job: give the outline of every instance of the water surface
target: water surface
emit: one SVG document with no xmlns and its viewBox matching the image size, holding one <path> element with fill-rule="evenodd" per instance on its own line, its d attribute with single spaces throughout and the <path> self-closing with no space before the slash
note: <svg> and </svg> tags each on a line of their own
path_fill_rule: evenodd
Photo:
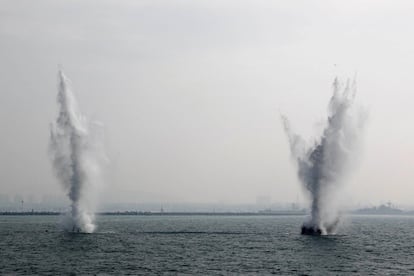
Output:
<svg viewBox="0 0 414 276">
<path fill-rule="evenodd" d="M 335 275 L 355 273 L 367 275 L 390 274 L 414 274 L 413 256 L 414 250 L 414 217 L 406 216 L 350 216 L 337 235 L 318 237 L 298 235 L 304 217 L 300 216 L 101 216 L 97 218 L 98 230 L 92 234 L 68 234 L 59 229 L 59 216 L 0 216 L 0 274 L 47 274 L 51 275 L 64 274 L 198 274 L 202 275 L 243 274 L 282 274 Z"/>
</svg>

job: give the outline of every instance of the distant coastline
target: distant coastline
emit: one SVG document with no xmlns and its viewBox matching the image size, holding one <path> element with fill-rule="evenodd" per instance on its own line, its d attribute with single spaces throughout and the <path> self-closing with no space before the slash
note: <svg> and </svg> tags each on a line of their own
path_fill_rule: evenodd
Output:
<svg viewBox="0 0 414 276">
<path fill-rule="evenodd" d="M 300 216 L 308 214 L 303 211 L 285 211 L 255 212 L 161 212 L 139 211 L 117 211 L 115 212 L 97 212 L 96 215 L 111 216 L 115 215 L 146 216 L 192 216 L 196 215 L 205 216 L 278 216 L 276 215 L 285 216 L 283 215 Z M 65 214 L 61 212 L 30 211 L 28 212 L 0 212 L 0 216 L 19 216 L 42 215 L 48 215 L 55 216 Z"/>
<path fill-rule="evenodd" d="M 355 214 L 368 214 L 377 215 L 375 214 L 388 215 L 407 214 L 413 214 L 414 212 L 412 211 L 408 212 L 404 212 L 404 211 L 392 206 L 391 202 L 386 205 L 384 204 L 376 207 L 366 208 L 359 209 L 353 212 Z"/>
<path fill-rule="evenodd" d="M 135 211 L 123 211 L 101 212 L 97 212 L 96 215 L 107 216 L 304 216 L 308 214 L 305 210 L 285 211 L 267 211 L 249 212 L 189 212 L 191 211 L 183 212 L 167 212 Z M 358 209 L 358 210 L 347 212 L 347 214 L 354 215 L 414 215 L 414 211 L 404 211 L 393 208 L 384 208 L 374 207 L 372 208 Z M 4 212 L 0 212 L 0 216 L 56 216 L 64 214 L 64 212 L 48 211 L 23 211 L 25 212 L 17 211 L 8 211 Z"/>
</svg>

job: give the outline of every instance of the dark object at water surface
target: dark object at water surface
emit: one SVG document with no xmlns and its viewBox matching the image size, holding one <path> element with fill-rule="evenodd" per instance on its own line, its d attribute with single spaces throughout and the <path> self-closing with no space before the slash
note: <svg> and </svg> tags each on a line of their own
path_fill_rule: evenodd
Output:
<svg viewBox="0 0 414 276">
<path fill-rule="evenodd" d="M 321 229 L 316 227 L 315 228 L 313 227 L 302 226 L 301 230 L 301 234 L 304 235 L 321 235 L 322 233 Z"/>
<path fill-rule="evenodd" d="M 72 233 L 80 233 L 81 231 L 79 227 L 75 226 L 73 226 L 72 231 Z"/>
</svg>

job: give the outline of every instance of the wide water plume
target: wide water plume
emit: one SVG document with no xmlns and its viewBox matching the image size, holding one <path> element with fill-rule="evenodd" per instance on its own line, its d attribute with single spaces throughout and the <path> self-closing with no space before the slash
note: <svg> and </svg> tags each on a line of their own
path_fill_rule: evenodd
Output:
<svg viewBox="0 0 414 276">
<path fill-rule="evenodd" d="M 360 107 L 355 106 L 356 85 L 354 80 L 351 85 L 349 80 L 345 85 L 341 85 L 337 78 L 333 84 L 333 94 L 329 103 L 326 124 L 321 134 L 309 146 L 301 136 L 293 132 L 287 117 L 282 116 L 282 120 L 289 142 L 292 156 L 296 163 L 298 176 L 299 180 L 310 194 L 311 202 L 311 211 L 309 220 L 305 222 L 302 228 L 302 234 L 305 228 L 306 233 L 329 234 L 334 234 L 340 219 L 335 197 L 341 182 L 343 182 L 346 175 L 356 153 L 361 131 L 365 120 L 362 111 Z"/>
</svg>

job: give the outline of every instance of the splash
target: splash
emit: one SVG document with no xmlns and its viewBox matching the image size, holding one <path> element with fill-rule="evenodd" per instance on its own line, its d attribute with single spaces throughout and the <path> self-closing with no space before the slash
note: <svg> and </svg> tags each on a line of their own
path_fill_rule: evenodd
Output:
<svg viewBox="0 0 414 276">
<path fill-rule="evenodd" d="M 59 113 L 55 124 L 51 124 L 50 148 L 50 153 L 54 169 L 58 178 L 68 192 L 68 196 L 71 202 L 70 211 L 66 215 L 63 225 L 66 230 L 72 232 L 78 232 L 91 233 L 95 230 L 94 217 L 92 198 L 95 191 L 99 169 L 98 157 L 91 133 L 90 126 L 79 110 L 75 97 L 69 87 L 68 80 L 61 70 L 59 71 L 58 78 L 58 91 L 57 100 L 59 107 Z"/>
<path fill-rule="evenodd" d="M 292 132 L 288 119 L 284 116 L 282 116 L 283 125 L 289 141 L 292 157 L 296 161 L 299 180 L 310 193 L 311 201 L 311 212 L 309 220 L 304 223 L 302 227 L 302 234 L 332 234 L 336 231 L 340 218 L 335 202 L 334 198 L 340 183 L 344 180 L 356 151 L 360 134 L 365 121 L 362 110 L 354 105 L 356 90 L 356 84 L 354 80 L 351 85 L 349 81 L 343 87 L 336 78 L 333 84 L 333 94 L 329 102 L 327 123 L 320 137 L 310 146 L 306 144 L 303 138 Z"/>
</svg>

